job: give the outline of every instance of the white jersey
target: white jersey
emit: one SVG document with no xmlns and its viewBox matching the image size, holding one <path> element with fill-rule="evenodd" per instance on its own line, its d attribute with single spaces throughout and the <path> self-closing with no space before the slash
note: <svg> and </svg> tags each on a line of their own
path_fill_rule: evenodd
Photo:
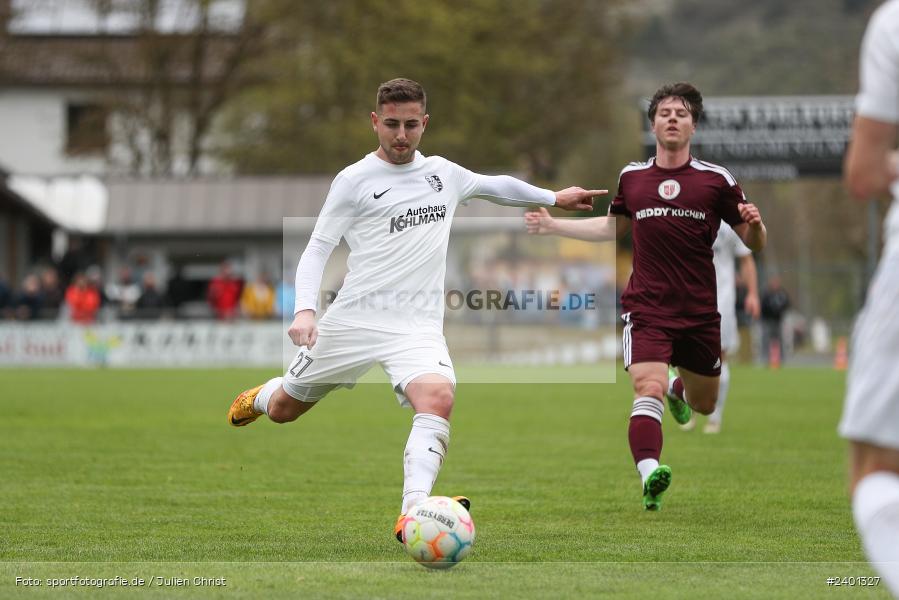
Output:
<svg viewBox="0 0 899 600">
<path fill-rule="evenodd" d="M 442 332 L 444 309 L 444 285 L 448 242 L 452 219 L 458 204 L 478 196 L 503 204 L 520 205 L 552 205 L 555 201 L 554 193 L 507 177 L 490 177 L 477 174 L 439 156 L 426 157 L 417 152 L 412 162 L 399 165 L 386 162 L 372 153 L 340 172 L 334 180 L 311 237 L 329 244 L 337 244 L 343 236 L 351 250 L 347 262 L 348 272 L 336 299 L 318 324 L 323 330 L 331 324 L 398 333 L 430 331 Z"/>
<path fill-rule="evenodd" d="M 899 336 L 899 310 L 895 301 L 899 294 L 899 180 L 892 184 L 894 200 L 885 224 L 887 242 L 880 263 L 869 288 L 865 304 L 856 321 L 853 331 L 846 399 L 839 430 L 844 438 L 899 450 L 899 372 L 896 368 Z M 860 70 L 860 90 L 856 102 L 857 114 L 877 121 L 899 124 L 899 0 L 890 0 L 882 5 L 871 18 L 862 44 Z"/>
<path fill-rule="evenodd" d="M 738 235 L 726 222 L 722 221 L 715 241 L 712 248 L 714 255 L 713 260 L 716 274 L 717 288 L 718 312 L 723 315 L 727 312 L 734 315 L 736 301 L 735 260 L 739 258 L 751 255 L 751 250 L 747 248 Z"/>
<path fill-rule="evenodd" d="M 856 99 L 857 115 L 879 121 L 899 124 L 899 0 L 889 0 L 876 10 L 871 18 L 862 43 L 860 66 L 860 90 Z M 885 224 L 886 237 L 888 244 L 884 254 L 899 255 L 899 180 L 893 182 L 892 189 L 894 201 Z"/>
</svg>

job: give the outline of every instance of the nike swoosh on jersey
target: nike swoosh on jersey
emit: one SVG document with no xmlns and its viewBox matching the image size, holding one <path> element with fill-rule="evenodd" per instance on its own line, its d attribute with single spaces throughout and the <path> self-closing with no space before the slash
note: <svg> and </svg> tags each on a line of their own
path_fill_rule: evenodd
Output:
<svg viewBox="0 0 899 600">
<path fill-rule="evenodd" d="M 373 195 L 375 199 L 378 199 L 391 190 L 393 188 L 389 188 L 380 193 L 374 193 Z"/>
<path fill-rule="evenodd" d="M 438 364 L 445 367 L 449 368 L 450 366 L 450 365 L 445 363 L 441 361 L 438 361 Z"/>
</svg>

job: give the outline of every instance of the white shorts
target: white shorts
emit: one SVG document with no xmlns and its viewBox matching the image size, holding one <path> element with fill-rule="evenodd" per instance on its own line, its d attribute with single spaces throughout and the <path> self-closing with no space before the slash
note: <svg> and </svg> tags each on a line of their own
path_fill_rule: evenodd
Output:
<svg viewBox="0 0 899 600">
<path fill-rule="evenodd" d="M 731 309 L 720 313 L 721 317 L 721 323 L 720 327 L 721 333 L 721 350 L 727 353 L 727 359 L 731 360 L 732 356 L 738 351 L 740 345 L 740 341 L 735 310 Z"/>
<path fill-rule="evenodd" d="M 316 402 L 332 390 L 342 387 L 352 388 L 360 377 L 372 368 L 376 363 L 380 364 L 388 376 L 401 406 L 410 406 L 404 392 L 406 385 L 419 376 L 432 373 L 447 377 L 455 387 L 456 379 L 444 336 L 435 332 L 400 334 L 330 324 L 319 332 L 319 336 L 312 350 L 301 347 L 285 373 L 282 385 L 288 394 L 298 400 L 306 402 Z"/>
<path fill-rule="evenodd" d="M 899 350 L 899 278 L 899 255 L 888 259 L 885 255 L 868 291 L 867 301 L 856 322 L 852 338 L 846 397 L 839 432 L 843 438 L 899 450 Z"/>
</svg>

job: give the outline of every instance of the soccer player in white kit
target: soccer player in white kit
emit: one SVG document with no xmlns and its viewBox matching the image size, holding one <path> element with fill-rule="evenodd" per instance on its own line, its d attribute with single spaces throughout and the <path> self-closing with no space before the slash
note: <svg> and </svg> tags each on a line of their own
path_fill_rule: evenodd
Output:
<svg viewBox="0 0 899 600">
<path fill-rule="evenodd" d="M 379 141 L 379 148 L 339 173 L 334 180 L 308 244 L 297 266 L 295 318 L 287 333 L 299 351 L 285 374 L 240 394 L 232 404 L 227 418 L 232 426 L 245 426 L 264 413 L 277 424 L 295 420 L 336 387 L 350 387 L 376 363 L 383 367 L 402 406 L 411 406 L 415 413 L 404 454 L 404 483 L 401 513 L 394 531 L 399 540 L 403 516 L 414 504 L 429 496 L 447 451 L 456 377 L 443 334 L 444 284 L 451 221 L 457 205 L 475 196 L 511 206 L 557 206 L 571 210 L 591 210 L 593 197 L 607 192 L 572 187 L 555 193 L 508 176 L 481 176 L 438 156 L 426 157 L 416 150 L 428 122 L 425 92 L 419 84 L 407 79 L 395 79 L 380 85 L 371 122 Z M 325 262 L 343 236 L 349 245 L 348 274 L 334 302 L 316 326 L 315 313 Z M 468 509 L 468 498 L 456 497 Z"/>
<path fill-rule="evenodd" d="M 871 18 L 861 46 L 860 69 L 860 90 L 856 100 L 856 113 L 851 141 L 844 163 L 844 181 L 852 195 L 863 200 L 891 191 L 894 199 L 885 224 L 885 245 L 880 263 L 868 290 L 867 299 L 854 327 L 846 396 L 839 433 L 850 442 L 850 485 L 854 520 L 868 558 L 894 596 L 899 598 L 899 368 L 899 201 L 899 152 L 895 149 L 899 129 L 899 0 L 890 0 L 879 7 Z"/>
<path fill-rule="evenodd" d="M 757 270 L 751 251 L 727 223 L 722 222 L 712 248 L 717 284 L 717 304 L 721 319 L 721 373 L 719 381 L 719 390 L 714 412 L 710 415 L 703 429 L 704 433 L 715 434 L 720 432 L 724 409 L 730 387 L 730 372 L 728 358 L 739 350 L 740 343 L 736 312 L 736 294 L 735 265 L 739 262 L 740 273 L 747 286 L 747 292 L 744 303 L 744 311 L 754 318 L 758 318 L 760 313 Z M 680 427 L 688 432 L 695 427 L 695 414 L 687 423 Z"/>
</svg>

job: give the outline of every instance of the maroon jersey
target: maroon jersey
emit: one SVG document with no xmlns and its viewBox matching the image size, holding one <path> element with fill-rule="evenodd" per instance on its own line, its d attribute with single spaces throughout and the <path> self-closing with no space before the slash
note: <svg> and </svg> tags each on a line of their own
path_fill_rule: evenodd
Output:
<svg viewBox="0 0 899 600">
<path fill-rule="evenodd" d="M 693 158 L 681 167 L 670 169 L 658 167 L 654 157 L 643 163 L 631 163 L 622 170 L 617 194 L 609 208 L 610 214 L 627 217 L 632 220 L 633 252 L 633 271 L 622 297 L 623 310 L 651 318 L 658 317 L 672 325 L 688 326 L 697 320 L 717 314 L 717 290 L 712 248 L 722 219 L 732 226 L 743 222 L 738 210 L 738 204 L 745 201 L 745 196 L 733 177 L 725 168 Z"/>
</svg>

